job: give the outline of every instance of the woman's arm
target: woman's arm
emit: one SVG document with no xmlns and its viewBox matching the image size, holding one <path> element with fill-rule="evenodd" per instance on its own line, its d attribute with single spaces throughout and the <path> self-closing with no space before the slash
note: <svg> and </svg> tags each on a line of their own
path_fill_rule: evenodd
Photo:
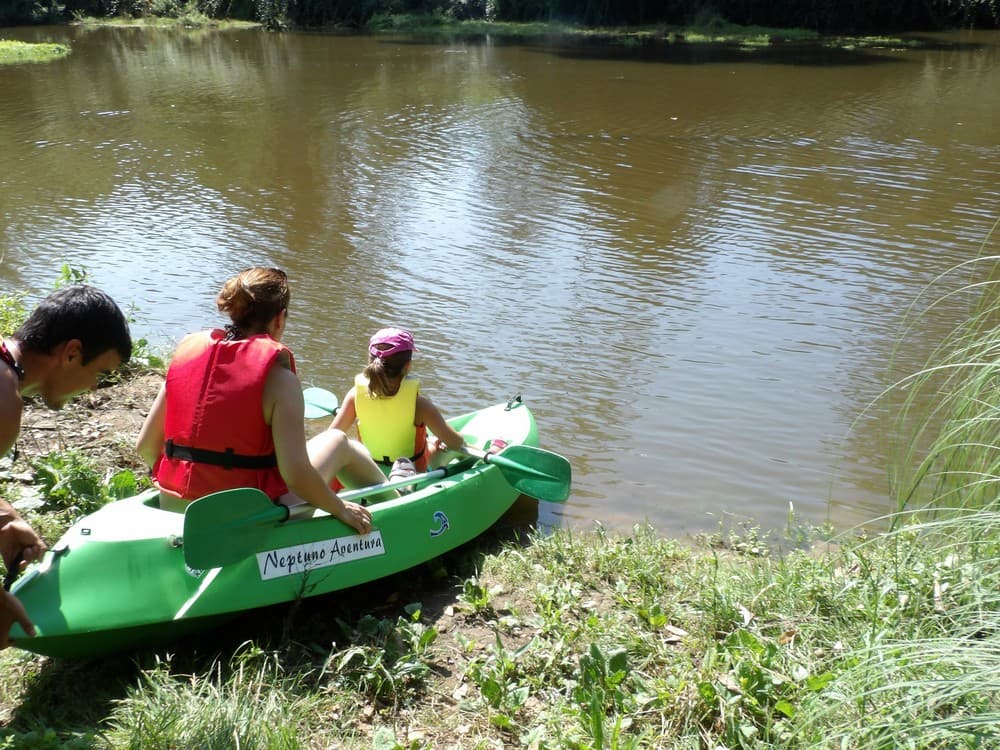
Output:
<svg viewBox="0 0 1000 750">
<path fill-rule="evenodd" d="M 156 461 L 163 452 L 165 440 L 164 435 L 165 424 L 166 392 L 164 383 L 161 387 L 143 424 L 137 439 L 136 448 L 139 455 L 150 469 Z"/>
<path fill-rule="evenodd" d="M 290 491 L 306 502 L 326 511 L 363 534 L 371 531 L 371 514 L 367 509 L 359 505 L 342 501 L 323 479 L 310 461 L 306 445 L 304 426 L 304 403 L 300 382 L 294 373 L 277 364 L 270 371 L 265 386 L 264 400 L 265 420 L 270 422 L 279 471 Z"/>
</svg>

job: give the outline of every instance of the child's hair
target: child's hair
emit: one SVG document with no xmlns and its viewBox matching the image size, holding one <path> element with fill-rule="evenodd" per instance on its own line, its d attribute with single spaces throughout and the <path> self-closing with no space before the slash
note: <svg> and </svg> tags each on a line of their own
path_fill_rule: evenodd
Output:
<svg viewBox="0 0 1000 750">
<path fill-rule="evenodd" d="M 253 267 L 241 271 L 238 275 L 227 280 L 220 291 L 216 300 L 219 311 L 229 315 L 235 329 L 231 334 L 236 338 L 259 332 L 267 327 L 271 320 L 283 310 L 287 309 L 290 299 L 290 293 L 286 273 L 279 268 Z"/>
<path fill-rule="evenodd" d="M 412 360 L 412 351 L 408 350 L 397 353 L 385 358 L 370 355 L 370 361 L 364 371 L 364 375 L 368 380 L 368 394 L 370 398 L 394 396 L 398 391 L 406 366 Z"/>
<path fill-rule="evenodd" d="M 413 352 L 416 349 L 412 335 L 409 331 L 397 328 L 384 328 L 375 333 L 369 341 L 369 363 L 363 373 L 368 380 L 368 397 L 373 398 L 394 396 L 398 390 L 407 365 L 411 361 Z"/>
</svg>

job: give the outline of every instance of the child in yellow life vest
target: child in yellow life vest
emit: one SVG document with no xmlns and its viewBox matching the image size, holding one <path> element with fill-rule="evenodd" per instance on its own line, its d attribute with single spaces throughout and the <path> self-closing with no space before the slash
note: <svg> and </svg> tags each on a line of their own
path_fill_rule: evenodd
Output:
<svg viewBox="0 0 1000 750">
<path fill-rule="evenodd" d="M 369 362 L 364 371 L 355 377 L 355 384 L 345 396 L 330 428 L 345 431 L 357 422 L 358 436 L 375 460 L 386 470 L 393 466 L 392 477 L 426 471 L 430 455 L 446 448 L 461 449 L 464 444 L 462 436 L 448 425 L 438 409 L 429 399 L 419 393 L 419 380 L 408 377 L 413 352 L 417 351 L 411 332 L 396 328 L 383 328 L 373 335 L 369 343 Z M 433 438 L 427 439 L 428 428 L 433 434 Z"/>
</svg>

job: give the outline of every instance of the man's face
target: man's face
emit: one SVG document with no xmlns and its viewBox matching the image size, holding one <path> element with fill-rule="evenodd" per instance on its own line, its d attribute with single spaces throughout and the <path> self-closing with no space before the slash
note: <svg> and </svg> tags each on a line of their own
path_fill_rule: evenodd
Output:
<svg viewBox="0 0 1000 750">
<path fill-rule="evenodd" d="M 60 357 L 59 366 L 46 381 L 40 393 L 45 404 L 51 409 L 60 410 L 66 403 L 79 394 L 95 389 L 100 379 L 121 366 L 121 357 L 115 349 L 109 349 L 84 365 L 79 341 L 73 340 L 65 343 Z"/>
</svg>

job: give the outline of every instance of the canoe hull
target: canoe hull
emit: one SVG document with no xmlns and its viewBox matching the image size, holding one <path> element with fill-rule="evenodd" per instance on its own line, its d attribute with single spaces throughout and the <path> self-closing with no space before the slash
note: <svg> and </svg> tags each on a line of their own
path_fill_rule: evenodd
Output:
<svg viewBox="0 0 1000 750">
<path fill-rule="evenodd" d="M 508 510 L 518 495 L 495 466 L 468 460 L 468 469 L 433 481 L 404 497 L 372 505 L 373 531 L 363 536 L 319 510 L 277 525 L 255 553 L 229 566 L 198 571 L 185 566 L 183 550 L 183 514 L 159 509 L 155 490 L 111 504 L 77 522 L 40 562 L 23 575 L 12 589 L 26 608 L 39 633 L 32 639 L 12 630 L 16 647 L 52 656 L 86 658 L 143 646 L 154 646 L 215 625 L 246 610 L 323 594 L 365 583 L 417 566 L 479 536 Z M 472 445 L 483 443 L 499 435 L 512 444 L 537 445 L 537 431 L 530 410 L 519 404 L 509 409 L 501 404 L 451 420 Z"/>
</svg>

